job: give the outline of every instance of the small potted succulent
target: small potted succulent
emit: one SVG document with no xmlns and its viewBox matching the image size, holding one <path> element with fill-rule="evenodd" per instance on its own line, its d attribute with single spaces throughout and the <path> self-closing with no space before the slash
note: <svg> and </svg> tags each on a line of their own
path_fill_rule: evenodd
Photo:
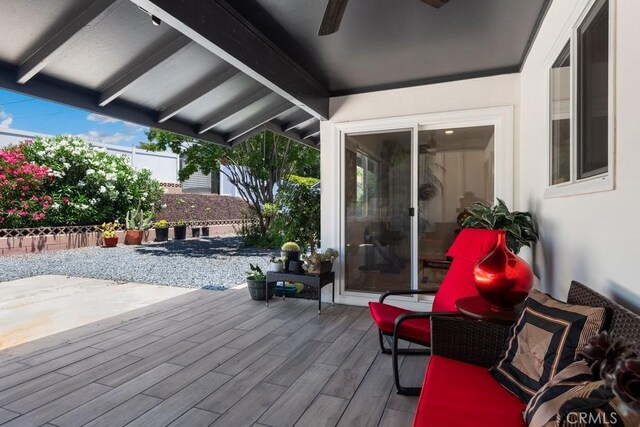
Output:
<svg viewBox="0 0 640 427">
<path fill-rule="evenodd" d="M 283 270 L 284 266 L 285 259 L 282 257 L 271 257 L 270 259 L 269 270 L 267 271 L 274 272 L 280 272 Z"/>
<path fill-rule="evenodd" d="M 250 295 L 253 300 L 264 301 L 272 298 L 275 291 L 275 283 L 271 283 L 268 290 L 268 294 L 266 291 L 266 276 L 262 269 L 258 265 L 250 264 L 250 270 L 246 272 L 247 276 L 247 284 Z"/>
<path fill-rule="evenodd" d="M 178 220 L 175 225 L 174 228 L 174 239 L 177 240 L 184 240 L 186 237 L 186 222 L 183 220 Z"/>
<path fill-rule="evenodd" d="M 339 254 L 336 250 L 330 248 L 322 252 L 315 252 L 309 255 L 306 255 L 303 257 L 305 262 L 305 269 L 308 274 L 318 275 L 327 273 L 331 271 L 334 260 L 337 258 Z"/>
<path fill-rule="evenodd" d="M 144 231 L 151 228 L 153 212 L 144 213 L 139 204 L 137 208 L 129 210 L 126 215 L 126 224 L 125 245 L 141 245 L 144 234 Z"/>
<path fill-rule="evenodd" d="M 287 242 L 282 245 L 281 250 L 281 257 L 286 258 L 284 264 L 284 270 L 289 272 L 290 268 L 291 261 L 298 261 L 300 258 L 300 248 L 298 244 L 294 242 Z"/>
<path fill-rule="evenodd" d="M 118 238 L 116 232 L 119 224 L 117 220 L 113 222 L 105 223 L 104 222 L 100 228 L 101 230 L 101 236 L 103 240 L 104 247 L 116 247 L 118 242 Z"/>
<path fill-rule="evenodd" d="M 156 222 L 155 222 L 154 226 L 156 235 L 155 241 L 158 242 L 163 242 L 168 240 L 168 233 L 169 229 L 168 226 L 168 222 L 163 219 Z"/>
</svg>

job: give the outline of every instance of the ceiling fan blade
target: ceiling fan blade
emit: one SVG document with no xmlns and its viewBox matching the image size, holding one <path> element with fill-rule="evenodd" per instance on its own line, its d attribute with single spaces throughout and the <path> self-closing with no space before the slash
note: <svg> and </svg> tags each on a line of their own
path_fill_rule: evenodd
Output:
<svg viewBox="0 0 640 427">
<path fill-rule="evenodd" d="M 338 31 L 348 2 L 348 0 L 329 0 L 321 24 L 318 34 L 320 36 L 328 35 Z"/>
<path fill-rule="evenodd" d="M 450 0 L 420 0 L 427 4 L 435 8 L 439 8 L 446 4 Z"/>
</svg>

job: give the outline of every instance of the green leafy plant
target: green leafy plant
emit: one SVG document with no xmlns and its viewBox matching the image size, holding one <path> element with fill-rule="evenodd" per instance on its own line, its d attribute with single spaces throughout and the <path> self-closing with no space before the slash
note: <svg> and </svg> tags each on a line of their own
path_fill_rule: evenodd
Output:
<svg viewBox="0 0 640 427">
<path fill-rule="evenodd" d="M 472 206 L 465 209 L 465 216 L 461 223 L 462 227 L 467 228 L 473 228 L 499 230 L 505 230 L 507 243 L 507 247 L 512 251 L 517 254 L 523 245 L 529 247 L 537 242 L 539 237 L 535 223 L 530 212 L 509 211 L 504 201 L 498 198 L 498 204 L 492 207 L 480 202 L 476 202 Z"/>
<path fill-rule="evenodd" d="M 286 259 L 286 257 L 271 257 L 269 260 L 269 262 L 274 263 L 284 263 L 284 262 Z"/>
<path fill-rule="evenodd" d="M 168 223 L 166 220 L 162 219 L 163 220 L 156 221 L 154 225 L 155 228 L 157 229 L 161 229 L 168 228 Z"/>
<path fill-rule="evenodd" d="M 276 202 L 279 208 L 279 213 L 275 216 L 274 223 L 274 231 L 281 233 L 282 237 L 287 240 L 297 239 L 303 246 L 313 252 L 318 244 L 320 235 L 320 189 L 307 185 L 313 182 L 308 180 L 306 184 L 298 183 L 290 181 L 283 184 L 280 188 L 277 195 Z"/>
<path fill-rule="evenodd" d="M 286 252 L 298 252 L 300 251 L 300 247 L 297 243 L 293 242 L 287 242 L 282 245 L 281 250 L 281 251 Z"/>
<path fill-rule="evenodd" d="M 112 238 L 116 237 L 116 235 L 117 229 L 119 225 L 118 221 L 114 221 L 114 222 L 103 223 L 100 228 L 101 232 L 101 236 L 104 238 Z"/>
<path fill-rule="evenodd" d="M 318 270 L 323 262 L 332 262 L 339 256 L 339 252 L 334 249 L 330 248 L 322 252 L 315 252 L 308 255 L 304 255 L 303 259 L 305 262 L 305 270 L 310 271 Z"/>
<path fill-rule="evenodd" d="M 129 230 L 146 230 L 151 228 L 152 224 L 153 212 L 145 213 L 140 207 L 140 205 L 134 209 L 129 210 L 126 215 L 126 228 Z"/>
<path fill-rule="evenodd" d="M 176 222 L 176 226 L 186 226 L 186 221 L 184 220 L 179 220 Z"/>
<path fill-rule="evenodd" d="M 249 264 L 250 268 L 250 270 L 246 271 L 245 274 L 247 274 L 247 278 L 251 280 L 257 281 L 261 281 L 266 280 L 266 276 L 262 269 L 257 265 L 251 264 Z"/>
</svg>

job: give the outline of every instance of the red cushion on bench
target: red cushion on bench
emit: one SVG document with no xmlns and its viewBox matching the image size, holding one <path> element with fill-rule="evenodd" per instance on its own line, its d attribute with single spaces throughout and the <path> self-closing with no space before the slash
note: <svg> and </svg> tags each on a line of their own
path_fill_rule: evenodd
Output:
<svg viewBox="0 0 640 427">
<path fill-rule="evenodd" d="M 412 311 L 377 302 L 369 302 L 370 313 L 379 329 L 389 334 L 393 334 L 395 321 L 398 316 L 405 313 L 412 313 Z M 402 323 L 401 328 L 400 335 L 409 338 L 426 343 L 430 343 L 430 320 L 426 318 L 424 319 L 411 319 Z"/>
<path fill-rule="evenodd" d="M 489 373 L 487 369 L 440 356 L 432 356 L 429 362 L 413 425 L 415 427 L 465 427 L 472 426 L 476 427 L 503 426 L 516 427 L 525 426 L 522 413 L 526 405 L 500 385 Z"/>
</svg>

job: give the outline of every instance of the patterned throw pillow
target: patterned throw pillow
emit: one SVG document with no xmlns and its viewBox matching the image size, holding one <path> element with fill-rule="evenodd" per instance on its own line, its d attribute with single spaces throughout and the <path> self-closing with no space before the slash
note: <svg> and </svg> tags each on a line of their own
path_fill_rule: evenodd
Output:
<svg viewBox="0 0 640 427">
<path fill-rule="evenodd" d="M 525 421 L 528 427 L 557 427 L 606 426 L 637 427 L 640 423 L 640 415 L 628 414 L 621 410 L 620 400 L 613 393 L 610 388 L 606 387 L 603 380 L 595 381 L 590 369 L 585 361 L 577 361 L 570 365 L 558 374 L 532 397 L 525 411 Z"/>
<path fill-rule="evenodd" d="M 541 427 L 546 425 L 550 420 L 555 419 L 560 408 L 565 402 L 578 394 L 583 387 L 597 380 L 587 363 L 582 360 L 571 364 L 555 376 L 532 397 L 527 406 L 524 415 L 527 426 L 532 427 Z"/>
<path fill-rule="evenodd" d="M 576 360 L 576 356 L 580 353 L 590 337 L 599 332 L 605 322 L 605 309 L 564 303 L 534 289 L 525 302 L 524 310 L 512 328 L 504 350 L 496 365 L 489 370 L 499 383 L 527 404 L 532 396 L 553 377 Z"/>
</svg>

